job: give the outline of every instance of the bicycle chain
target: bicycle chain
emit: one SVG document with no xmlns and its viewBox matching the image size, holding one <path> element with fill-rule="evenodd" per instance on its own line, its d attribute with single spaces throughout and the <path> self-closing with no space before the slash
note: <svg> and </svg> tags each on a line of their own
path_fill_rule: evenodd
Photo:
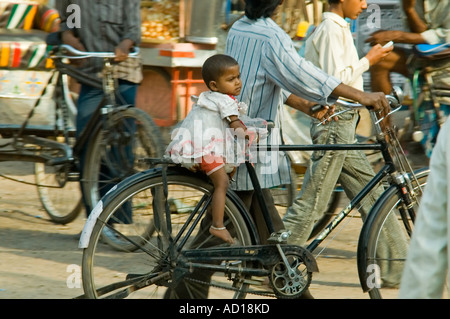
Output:
<svg viewBox="0 0 450 319">
<path fill-rule="evenodd" d="M 196 283 L 208 286 L 222 289 L 227 290 L 229 290 L 242 293 L 249 293 L 255 295 L 269 297 L 273 298 L 277 298 L 277 296 L 273 293 L 268 293 L 252 290 L 243 290 L 238 288 L 230 287 L 226 287 L 219 285 L 214 284 L 210 282 L 207 282 L 200 280 L 188 277 L 185 278 L 185 279 Z"/>
</svg>

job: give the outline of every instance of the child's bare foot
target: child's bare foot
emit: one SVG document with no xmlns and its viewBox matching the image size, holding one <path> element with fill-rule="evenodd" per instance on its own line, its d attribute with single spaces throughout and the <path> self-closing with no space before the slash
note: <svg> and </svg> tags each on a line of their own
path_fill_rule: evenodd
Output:
<svg viewBox="0 0 450 319">
<path fill-rule="evenodd" d="M 226 242 L 230 244 L 234 244 L 234 240 L 231 235 L 226 228 L 227 227 L 218 227 L 210 226 L 210 228 L 209 230 L 210 234 L 221 239 Z"/>
</svg>

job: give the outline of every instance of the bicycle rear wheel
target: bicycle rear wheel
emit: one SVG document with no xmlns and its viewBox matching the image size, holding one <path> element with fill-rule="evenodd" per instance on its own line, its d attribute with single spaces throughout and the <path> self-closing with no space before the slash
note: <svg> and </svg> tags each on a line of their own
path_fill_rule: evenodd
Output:
<svg viewBox="0 0 450 319">
<path fill-rule="evenodd" d="M 141 173 L 131 177 L 119 184 L 117 189 L 105 196 L 102 200 L 103 206 L 92 232 L 88 246 L 84 249 L 82 265 L 83 285 L 86 297 L 91 298 L 185 298 L 193 299 L 202 298 L 240 298 L 245 296 L 246 284 L 241 273 L 226 277 L 223 272 L 204 271 L 184 272 L 176 268 L 179 252 L 185 249 L 198 249 L 222 246 L 224 242 L 211 236 L 208 231 L 208 213 L 201 214 L 212 193 L 213 188 L 211 184 L 195 176 L 177 175 L 167 175 L 167 181 L 170 216 L 171 222 L 167 224 L 162 178 L 160 174 L 156 176 L 150 172 Z M 241 213 L 231 199 L 227 197 L 224 223 L 238 244 L 247 245 L 252 244 L 252 238 Z M 100 242 L 105 229 L 112 230 L 116 236 L 118 250 Z M 132 205 L 132 219 L 117 219 L 117 212 L 125 205 Z"/>
<path fill-rule="evenodd" d="M 107 121 L 107 127 L 100 130 L 93 138 L 88 147 L 83 172 L 83 176 L 81 177 L 83 192 L 86 201 L 89 207 L 93 208 L 103 195 L 104 196 L 110 188 L 125 178 L 148 167 L 139 161 L 142 157 L 159 158 L 163 155 L 165 144 L 159 129 L 147 113 L 134 107 L 130 107 L 115 112 L 111 114 Z"/>
<path fill-rule="evenodd" d="M 406 207 L 408 206 L 402 201 L 401 190 L 397 187 L 391 186 L 376 203 L 364 224 L 359 238 L 357 255 L 358 261 L 358 270 L 361 283 L 364 291 L 367 291 L 372 299 L 390 298 L 398 298 L 399 285 L 405 262 L 411 234 L 413 230 L 413 223 L 414 217 L 417 213 L 423 187 L 425 186 L 429 171 L 427 168 L 416 173 L 417 181 L 412 181 L 413 187 L 418 200 L 411 207 L 412 214 L 408 213 Z"/>
</svg>

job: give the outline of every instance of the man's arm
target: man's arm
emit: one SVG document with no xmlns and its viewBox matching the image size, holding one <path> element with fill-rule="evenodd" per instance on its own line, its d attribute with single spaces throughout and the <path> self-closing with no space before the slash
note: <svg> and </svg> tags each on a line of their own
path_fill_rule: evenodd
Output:
<svg viewBox="0 0 450 319">
<path fill-rule="evenodd" d="M 61 40 L 64 44 L 68 44 L 78 50 L 82 51 L 86 51 L 86 50 L 80 39 L 76 37 L 74 33 L 67 25 L 67 7 L 71 4 L 71 0 L 59 0 L 61 1 L 56 1 L 55 6 L 59 13 L 61 21 L 60 27 L 61 33 Z"/>
<path fill-rule="evenodd" d="M 262 63 L 270 75 L 271 79 L 280 86 L 284 90 L 309 101 L 315 102 L 315 104 L 330 105 L 334 104 L 336 98 L 341 97 L 357 101 L 366 106 L 371 107 L 377 110 L 389 109 L 389 103 L 383 93 L 366 93 L 344 84 L 336 78 L 329 75 L 315 66 L 310 62 L 300 57 L 294 49 L 291 43 L 277 42 L 278 38 L 268 42 L 266 53 Z"/>
<path fill-rule="evenodd" d="M 436 24 L 432 29 L 428 26 L 426 21 L 422 20 L 419 16 L 415 8 L 416 0 L 403 0 L 403 8 L 412 32 L 405 32 L 396 30 L 386 31 L 384 30 L 373 33 L 366 41 L 374 45 L 378 43 L 382 45 L 390 41 L 394 41 L 396 43 L 419 44 L 426 43 L 431 44 L 446 43 L 450 37 L 450 31 L 448 27 L 448 2 L 441 1 L 435 9 L 431 18 L 435 19 Z"/>
<path fill-rule="evenodd" d="M 380 92 L 370 93 L 364 92 L 347 85 L 340 83 L 331 94 L 338 97 L 342 97 L 356 101 L 368 107 L 370 107 L 377 111 L 389 110 L 389 103 L 384 93 Z"/>
<path fill-rule="evenodd" d="M 141 21 L 140 0 L 124 0 L 124 13 L 123 36 L 123 40 L 127 39 L 132 41 L 133 45 L 139 45 L 141 40 Z"/>
<path fill-rule="evenodd" d="M 312 108 L 316 103 L 311 102 L 295 95 L 291 94 L 285 102 L 285 104 L 310 116 L 317 119 L 321 121 L 329 118 L 333 114 L 335 109 L 334 105 L 330 107 L 325 105 L 320 111 L 312 112 Z"/>
<path fill-rule="evenodd" d="M 426 42 L 421 33 L 417 33 L 407 32 L 396 30 L 383 30 L 372 33 L 366 41 L 373 45 L 379 44 L 383 45 L 390 41 L 396 43 L 419 44 L 426 43 Z"/>
<path fill-rule="evenodd" d="M 124 32 L 122 41 L 120 42 L 115 51 L 116 55 L 116 61 L 121 62 L 127 59 L 129 53 L 132 47 L 140 44 L 141 36 L 141 24 L 140 5 L 140 1 L 136 0 L 128 0 L 124 2 L 124 13 L 125 17 L 124 22 Z"/>
<path fill-rule="evenodd" d="M 402 1 L 403 5 L 403 9 L 406 16 L 411 31 L 415 33 L 421 33 L 427 30 L 428 28 L 425 22 L 419 16 L 415 8 L 416 1 L 414 0 L 404 0 Z"/>
</svg>

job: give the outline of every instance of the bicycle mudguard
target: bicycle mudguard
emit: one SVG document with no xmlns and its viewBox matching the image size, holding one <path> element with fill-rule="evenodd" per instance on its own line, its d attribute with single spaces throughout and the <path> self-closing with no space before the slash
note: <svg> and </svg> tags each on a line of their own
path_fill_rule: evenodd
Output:
<svg viewBox="0 0 450 319">
<path fill-rule="evenodd" d="M 116 195 L 125 189 L 130 187 L 135 184 L 151 178 L 162 177 L 162 168 L 152 168 L 127 177 L 109 190 L 107 194 L 104 195 L 92 210 L 83 228 L 78 247 L 83 249 L 88 247 L 92 232 L 98 218 L 103 211 L 105 204 L 109 203 Z M 256 227 L 250 215 L 239 197 L 230 189 L 227 194 L 228 197 L 239 210 L 242 214 L 248 228 L 252 241 L 252 243 L 257 244 L 260 242 Z M 189 171 L 188 169 L 178 166 L 169 166 L 167 169 L 167 175 L 185 175 L 203 179 L 204 181 L 208 181 L 207 176 Z"/>
</svg>

